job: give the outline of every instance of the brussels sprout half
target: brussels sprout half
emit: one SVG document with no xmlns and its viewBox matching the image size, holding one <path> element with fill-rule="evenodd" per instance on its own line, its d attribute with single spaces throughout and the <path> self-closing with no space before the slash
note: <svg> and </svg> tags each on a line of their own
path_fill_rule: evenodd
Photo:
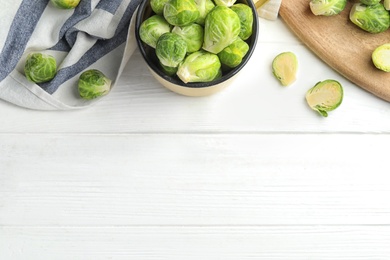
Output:
<svg viewBox="0 0 390 260">
<path fill-rule="evenodd" d="M 390 15 L 388 11 L 384 8 L 383 4 L 370 5 L 366 5 L 359 3 L 355 3 L 352 7 L 350 12 L 349 19 L 356 25 L 362 29 L 370 33 L 378 33 L 386 31 L 390 26 Z"/>
<path fill-rule="evenodd" d="M 191 24 L 186 26 L 179 27 L 181 26 L 176 26 L 172 29 L 172 33 L 174 33 L 180 36 L 186 41 L 187 45 L 187 52 L 190 53 L 200 50 L 202 46 L 204 37 L 204 30 L 202 26 L 198 24 L 194 23 Z"/>
<path fill-rule="evenodd" d="M 236 12 L 240 19 L 240 30 L 239 37 L 244 40 L 248 39 L 252 34 L 253 20 L 253 14 L 252 10 L 248 5 L 240 3 L 239 3 L 229 7 L 235 12 Z"/>
<path fill-rule="evenodd" d="M 160 15 L 153 15 L 142 22 L 139 29 L 139 35 L 142 41 L 153 48 L 156 48 L 156 44 L 158 39 L 161 35 L 165 33 L 170 32 L 171 28 L 171 25 Z"/>
<path fill-rule="evenodd" d="M 172 67 L 178 67 L 179 63 L 183 61 L 186 55 L 187 51 L 187 45 L 184 39 L 180 36 L 176 34 L 169 32 L 161 35 L 157 42 L 156 49 L 156 55 L 160 63 L 165 66 Z"/>
<path fill-rule="evenodd" d="M 279 54 L 274 58 L 274 59 L 272 63 L 272 70 L 273 74 L 280 82 L 283 86 L 287 86 L 291 84 L 296 80 L 296 76 L 298 68 L 298 62 L 297 58 L 295 54 L 291 52 L 284 52 Z"/>
<path fill-rule="evenodd" d="M 163 15 L 167 22 L 172 25 L 183 26 L 187 25 L 195 21 L 200 17 L 200 13 L 196 5 L 194 0 L 169 0 L 164 6 Z"/>
<path fill-rule="evenodd" d="M 50 0 L 54 6 L 55 6 L 62 9 L 72 9 L 78 6 L 81 0 Z"/>
<path fill-rule="evenodd" d="M 338 14 L 342 11 L 343 11 L 346 6 L 347 0 L 311 0 L 309 4 L 311 10 L 314 15 L 332 16 Z"/>
<path fill-rule="evenodd" d="M 83 72 L 79 77 L 78 86 L 78 90 L 80 95 L 83 99 L 90 100 L 108 94 L 111 88 L 111 80 L 104 75 L 101 71 L 95 69 L 91 69 Z"/>
<path fill-rule="evenodd" d="M 27 79 L 35 83 L 41 83 L 46 82 L 52 80 L 55 76 L 57 72 L 57 66 L 56 61 L 54 57 L 50 55 L 41 53 L 30 53 L 27 57 L 24 68 L 24 72 Z"/>
<path fill-rule="evenodd" d="M 328 117 L 328 112 L 333 110 L 337 108 L 342 102 L 343 98 L 343 89 L 340 83 L 331 79 L 329 79 L 318 83 L 313 87 L 306 92 L 306 100 L 309 106 L 314 110 L 324 117 Z"/>
<path fill-rule="evenodd" d="M 377 47 L 372 54 L 372 60 L 376 68 L 386 72 L 390 72 L 390 43 L 386 43 L 388 44 L 384 44 Z"/>
</svg>

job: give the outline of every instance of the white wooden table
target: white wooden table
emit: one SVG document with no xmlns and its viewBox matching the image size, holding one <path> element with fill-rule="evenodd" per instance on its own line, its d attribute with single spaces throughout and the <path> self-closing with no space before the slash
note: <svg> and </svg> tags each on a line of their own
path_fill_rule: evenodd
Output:
<svg viewBox="0 0 390 260">
<path fill-rule="evenodd" d="M 138 51 L 129 62 L 119 83 L 108 96 L 89 109 L 69 112 L 48 112 L 27 110 L 0 101 L 0 260 L 97 260 L 106 259 L 157 260 L 210 259 L 214 260 L 335 259 L 390 260 L 390 134 L 390 105 L 348 81 L 328 67 L 311 52 L 291 33 L 282 20 L 268 21 L 261 19 L 259 43 L 253 57 L 232 86 L 214 96 L 201 98 L 191 98 L 177 95 L 165 89 L 151 77 Z M 305 92 L 317 82 L 329 78 L 335 79 L 343 83 L 345 94 L 343 104 L 324 119 L 308 108 L 304 98 Z M 270 63 L 275 55 L 286 50 L 296 52 L 300 62 L 298 80 L 290 87 L 281 87 L 271 74 Z"/>
</svg>

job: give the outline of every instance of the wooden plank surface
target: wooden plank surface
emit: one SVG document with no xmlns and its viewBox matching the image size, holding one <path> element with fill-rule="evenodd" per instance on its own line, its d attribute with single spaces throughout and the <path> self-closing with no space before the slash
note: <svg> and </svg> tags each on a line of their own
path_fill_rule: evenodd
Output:
<svg viewBox="0 0 390 260">
<path fill-rule="evenodd" d="M 353 3 L 349 0 L 346 7 L 339 15 L 330 17 L 320 16 L 316 16 L 311 12 L 308 0 L 283 0 L 280 10 L 280 15 L 295 34 L 315 53 L 330 66 L 357 85 L 385 100 L 390 102 L 390 74 L 376 69 L 371 60 L 371 54 L 376 47 L 382 44 L 390 42 L 390 29 L 380 34 L 372 34 L 364 31 L 352 23 L 349 19 L 349 12 Z"/>
</svg>

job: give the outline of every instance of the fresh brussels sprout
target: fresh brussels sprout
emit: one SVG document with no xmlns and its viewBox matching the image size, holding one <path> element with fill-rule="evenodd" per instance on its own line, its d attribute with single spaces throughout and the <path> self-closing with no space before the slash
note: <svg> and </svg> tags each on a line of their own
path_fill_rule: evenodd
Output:
<svg viewBox="0 0 390 260">
<path fill-rule="evenodd" d="M 248 39 L 252 34 L 253 20 L 253 15 L 252 10 L 248 5 L 240 3 L 231 6 L 231 9 L 235 12 L 236 12 L 240 19 L 241 27 L 239 37 L 244 40 Z"/>
<path fill-rule="evenodd" d="M 52 3 L 57 7 L 63 9 L 72 9 L 78 6 L 78 5 L 81 0 L 51 0 Z"/>
<path fill-rule="evenodd" d="M 164 5 L 169 1 L 167 0 L 150 0 L 150 4 L 151 8 L 155 13 L 159 15 L 163 15 L 163 13 Z"/>
<path fill-rule="evenodd" d="M 202 48 L 207 51 L 216 54 L 223 50 L 226 47 L 236 40 L 236 39 L 240 33 L 241 26 L 240 23 L 240 19 L 236 12 L 227 7 L 221 6 L 216 6 L 213 10 L 212 9 L 206 17 L 204 32 L 204 42 Z"/>
<path fill-rule="evenodd" d="M 244 41 L 240 38 L 238 37 L 234 42 L 225 48 L 220 52 L 217 54 L 222 64 L 223 64 L 231 68 L 233 68 L 237 66 L 241 63 L 244 56 L 245 56 L 249 49 L 249 45 Z"/>
<path fill-rule="evenodd" d="M 388 11 L 384 8 L 383 4 L 370 5 L 366 5 L 359 3 L 355 3 L 352 7 L 349 17 L 352 22 L 359 27 L 364 30 L 370 33 L 378 33 L 386 31 L 390 25 L 390 15 Z"/>
<path fill-rule="evenodd" d="M 156 49 L 156 55 L 162 65 L 170 67 L 178 67 L 179 63 L 183 61 L 186 55 L 187 49 L 187 45 L 184 39 L 180 36 L 176 34 L 169 32 L 161 35 L 157 42 Z"/>
<path fill-rule="evenodd" d="M 165 33 L 170 32 L 171 28 L 171 25 L 160 15 L 154 15 L 144 20 L 146 21 L 143 21 L 139 28 L 139 35 L 142 41 L 153 48 L 156 48 L 156 44 L 158 39 L 161 35 Z"/>
<path fill-rule="evenodd" d="M 57 66 L 56 61 L 54 57 L 50 55 L 41 53 L 30 53 L 27 57 L 24 68 L 25 75 L 27 79 L 33 82 L 37 83 L 41 83 L 49 81 L 54 78 L 57 72 Z"/>
<path fill-rule="evenodd" d="M 372 60 L 376 68 L 386 72 L 390 72 L 390 43 L 389 43 L 378 46 L 373 52 L 372 55 Z"/>
<path fill-rule="evenodd" d="M 296 80 L 296 76 L 298 68 L 298 62 L 297 58 L 295 54 L 291 52 L 282 52 L 275 57 L 272 63 L 272 70 L 273 74 L 280 82 L 283 86 L 287 86 L 291 84 Z"/>
<path fill-rule="evenodd" d="M 164 73 L 169 76 L 174 76 L 176 73 L 178 69 L 178 67 L 171 67 L 163 65 L 160 61 L 159 63 Z"/>
<path fill-rule="evenodd" d="M 230 7 L 235 4 L 236 0 L 214 0 L 215 4 L 219 6 L 223 6 Z"/>
<path fill-rule="evenodd" d="M 174 33 L 180 36 L 186 41 L 187 45 L 187 52 L 190 53 L 200 50 L 202 46 L 203 42 L 204 29 L 201 25 L 194 23 L 192 23 L 192 24 L 180 27 L 176 26 L 172 29 L 172 33 Z"/>
<path fill-rule="evenodd" d="M 198 11 L 199 9 L 200 14 L 198 18 L 195 22 L 203 26 L 204 24 L 205 19 L 207 15 L 215 6 L 214 2 L 211 0 L 195 0 L 195 4 L 196 4 Z"/>
<path fill-rule="evenodd" d="M 306 92 L 306 100 L 309 106 L 314 110 L 324 117 L 328 117 L 328 112 L 333 110 L 337 108 L 342 102 L 343 98 L 343 89 L 340 83 L 331 79 L 329 79 L 318 83 L 313 87 Z"/>
<path fill-rule="evenodd" d="M 83 72 L 79 77 L 78 86 L 79 95 L 84 99 L 90 100 L 108 94 L 111 88 L 111 80 L 104 75 L 101 71 L 95 69 L 91 69 Z"/>
<path fill-rule="evenodd" d="M 367 5 L 373 5 L 377 4 L 381 2 L 381 0 L 360 0 L 361 3 Z"/>
<path fill-rule="evenodd" d="M 340 12 L 344 10 L 345 6 L 346 6 L 347 0 L 311 0 L 309 5 L 312 12 L 315 15 L 331 16 L 339 14 Z"/>
<path fill-rule="evenodd" d="M 208 82 L 216 79 L 221 76 L 221 63 L 217 55 L 201 50 L 188 55 L 185 59 L 178 67 L 177 75 L 184 83 L 193 82 Z"/>
<path fill-rule="evenodd" d="M 199 10 L 198 10 L 194 0 L 169 0 L 164 6 L 163 15 L 167 21 L 169 23 L 172 25 L 183 26 L 187 25 L 195 21 L 199 18 L 200 14 Z"/>
</svg>

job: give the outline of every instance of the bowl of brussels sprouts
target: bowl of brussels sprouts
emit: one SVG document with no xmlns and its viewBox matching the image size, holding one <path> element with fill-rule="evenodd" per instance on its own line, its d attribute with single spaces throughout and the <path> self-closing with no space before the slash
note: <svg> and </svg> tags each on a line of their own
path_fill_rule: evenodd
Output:
<svg viewBox="0 0 390 260">
<path fill-rule="evenodd" d="M 135 36 L 138 47 L 151 73 L 163 86 L 176 93 L 188 96 L 207 96 L 218 92 L 226 87 L 234 80 L 250 59 L 255 48 L 258 36 L 258 16 L 252 0 L 143 0 L 138 8 L 135 23 Z"/>
</svg>

